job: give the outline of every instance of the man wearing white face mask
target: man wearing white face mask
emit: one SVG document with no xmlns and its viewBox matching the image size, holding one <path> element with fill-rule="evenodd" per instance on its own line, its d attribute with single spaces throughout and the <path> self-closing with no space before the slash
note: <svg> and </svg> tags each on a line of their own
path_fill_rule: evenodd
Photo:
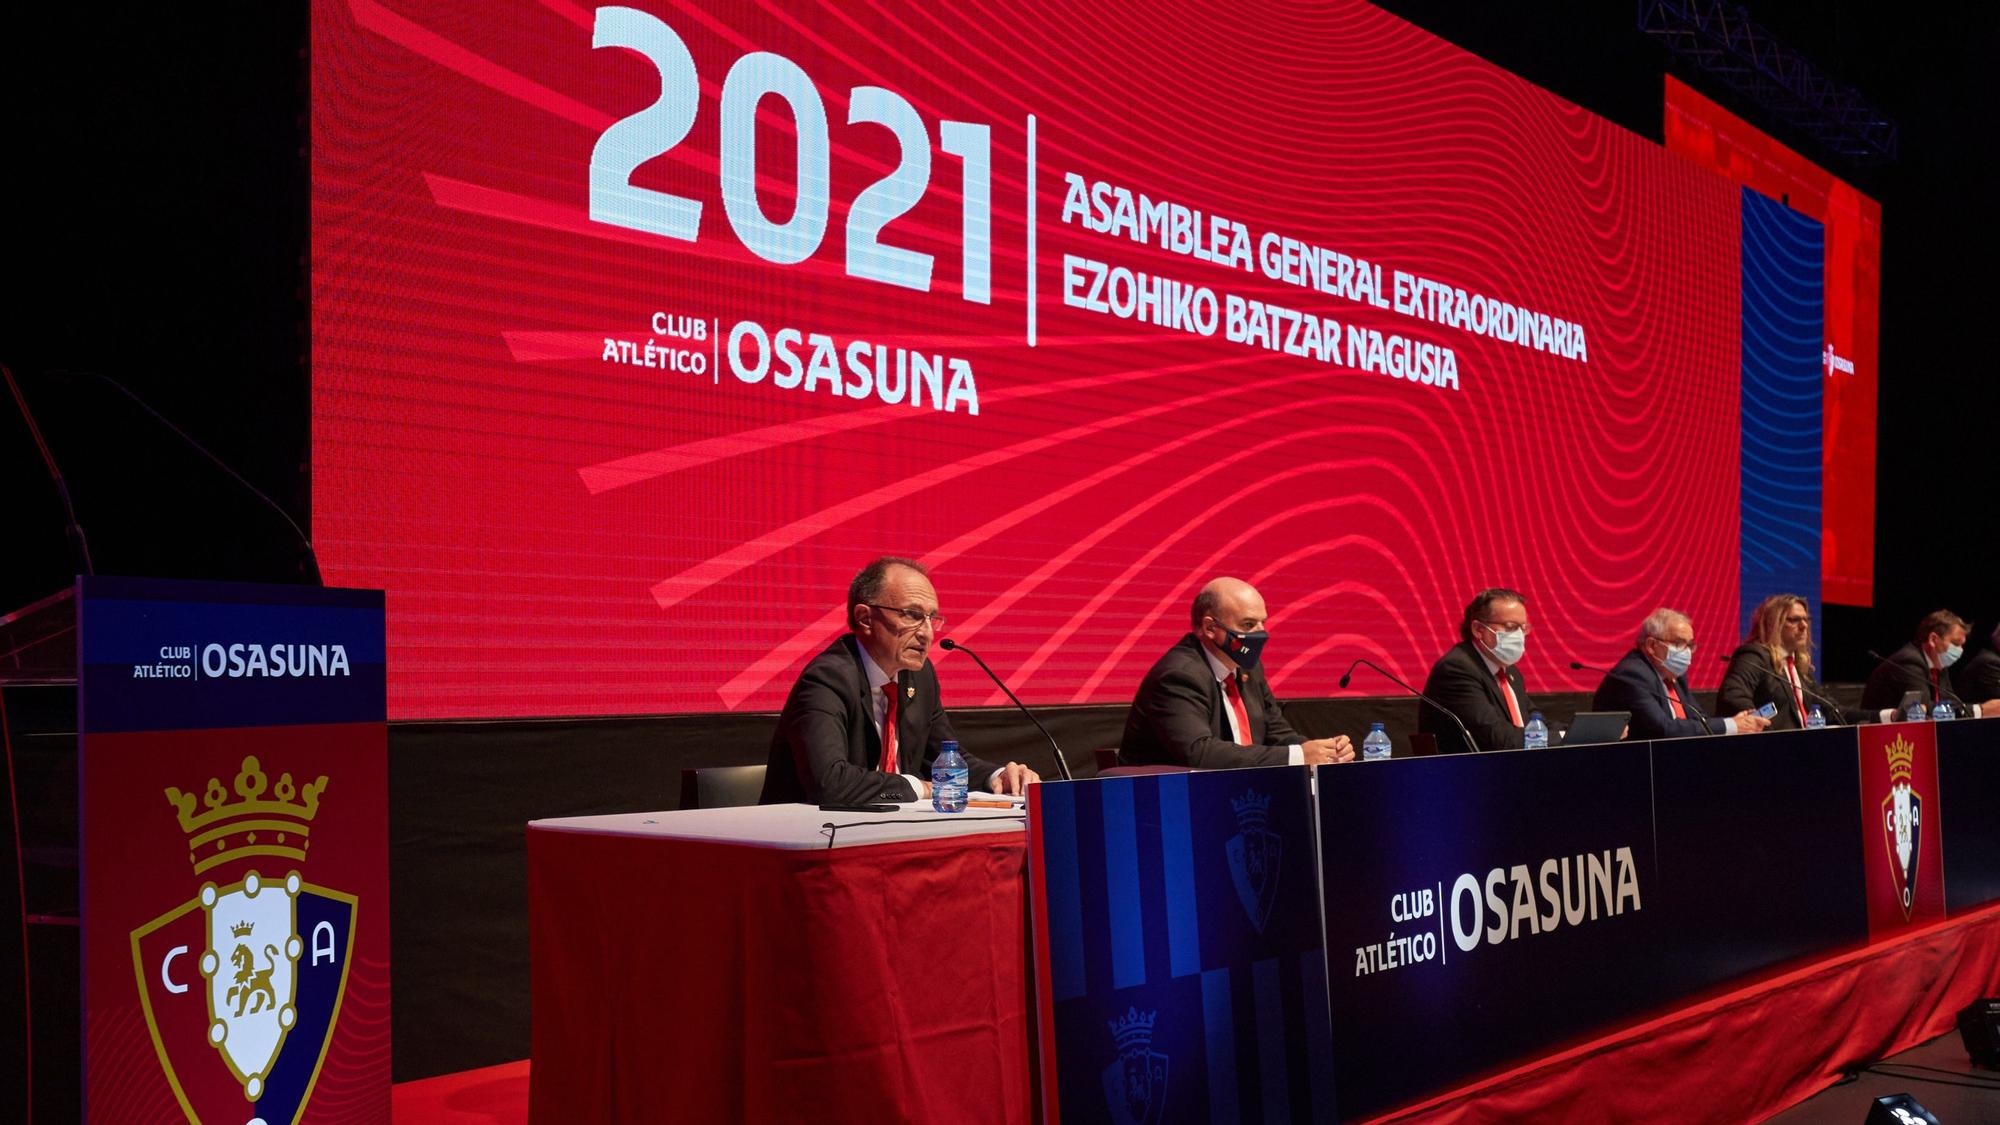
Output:
<svg viewBox="0 0 2000 1125">
<path fill-rule="evenodd" d="M 1508 588 L 1493 588 L 1480 592 L 1466 608 L 1460 627 L 1461 642 L 1448 650 L 1433 666 L 1423 692 L 1461 720 L 1477 745 L 1469 746 L 1449 716 L 1426 704 L 1420 707 L 1418 729 L 1435 737 L 1440 753 L 1521 749 L 1524 745 L 1524 723 L 1534 709 L 1517 664 L 1523 656 L 1530 628 L 1524 595 Z"/>
<path fill-rule="evenodd" d="M 1661 607 L 1643 621 L 1635 649 L 1613 666 L 1593 696 L 1593 711 L 1630 711 L 1629 738 L 1648 739 L 1761 732 L 1770 722 L 1750 709 L 1726 718 L 1708 718 L 1696 700 L 1686 678 L 1696 647 L 1691 619 L 1676 610 Z"/>
<path fill-rule="evenodd" d="M 1906 692 L 1921 692 L 1927 709 L 1934 708 L 1940 698 L 1952 701 L 1955 708 L 1961 707 L 1948 670 L 1958 661 L 1969 633 L 1968 622 L 1947 610 L 1935 610 L 1919 623 L 1914 640 L 1892 654 L 1871 673 L 1862 696 L 1862 709 L 1879 714 L 1885 722 L 1902 718 L 1897 711 Z M 2000 698 L 1971 704 L 1971 718 L 2000 713 Z"/>
</svg>

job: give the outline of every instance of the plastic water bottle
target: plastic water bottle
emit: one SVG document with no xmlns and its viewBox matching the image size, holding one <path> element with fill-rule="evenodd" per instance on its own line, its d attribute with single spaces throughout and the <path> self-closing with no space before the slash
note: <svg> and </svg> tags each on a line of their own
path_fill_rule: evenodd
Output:
<svg viewBox="0 0 2000 1125">
<path fill-rule="evenodd" d="M 959 751 L 959 744 L 953 740 L 944 740 L 940 754 L 933 764 L 932 773 L 933 807 L 936 812 L 961 813 L 967 806 L 969 775 L 968 766 Z"/>
<path fill-rule="evenodd" d="M 1810 710 L 1806 723 L 1806 729 L 1820 729 L 1826 727 L 1826 719 L 1819 705 L 1814 705 Z"/>
<path fill-rule="evenodd" d="M 1927 716 L 1925 705 L 1920 700 L 1912 703 L 1905 713 L 1905 721 L 1914 722 L 1921 722 L 1926 720 Z"/>
<path fill-rule="evenodd" d="M 1530 718 L 1524 729 L 1524 745 L 1526 749 L 1546 749 L 1549 745 L 1549 730 L 1540 712 L 1531 712 Z"/>
<path fill-rule="evenodd" d="M 1934 721 L 1949 721 L 1956 718 L 1955 710 L 1950 700 L 1941 698 L 1932 710 L 1931 717 Z"/>
<path fill-rule="evenodd" d="M 1392 756 L 1392 743 L 1385 731 L 1383 723 L 1376 722 L 1371 724 L 1370 731 L 1363 741 L 1363 760 L 1368 761 L 1386 760 Z"/>
</svg>

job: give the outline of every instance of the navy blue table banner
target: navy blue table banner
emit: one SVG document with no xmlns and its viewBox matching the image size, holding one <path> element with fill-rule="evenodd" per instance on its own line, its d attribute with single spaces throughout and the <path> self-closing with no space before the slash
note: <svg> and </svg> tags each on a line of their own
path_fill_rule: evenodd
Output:
<svg viewBox="0 0 2000 1125">
<path fill-rule="evenodd" d="M 1044 1120 L 1142 1125 L 1171 1122 L 1336 1121 L 1313 825 L 1306 767 L 1129 776 L 1039 785 L 1030 789 L 1030 870 Z"/>
<path fill-rule="evenodd" d="M 1030 793 L 1030 869 L 1045 1114 L 1049 1121 L 1358 1120 L 1407 1105 L 1719 988 L 1901 935 L 2000 899 L 2000 720 L 1891 724 L 1319 767 L 1316 797 L 1302 767 L 1145 776 L 1038 785 Z M 1323 947 L 1323 966 L 1301 961 Z"/>
</svg>

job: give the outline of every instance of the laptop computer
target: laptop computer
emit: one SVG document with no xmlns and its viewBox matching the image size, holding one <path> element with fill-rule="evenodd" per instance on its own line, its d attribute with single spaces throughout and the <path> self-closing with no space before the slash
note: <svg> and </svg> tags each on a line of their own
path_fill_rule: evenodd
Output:
<svg viewBox="0 0 2000 1125">
<path fill-rule="evenodd" d="M 1574 716 L 1560 744 L 1564 746 L 1578 746 L 1619 742 L 1630 722 L 1630 711 L 1612 711 L 1607 712 L 1582 712 Z"/>
</svg>

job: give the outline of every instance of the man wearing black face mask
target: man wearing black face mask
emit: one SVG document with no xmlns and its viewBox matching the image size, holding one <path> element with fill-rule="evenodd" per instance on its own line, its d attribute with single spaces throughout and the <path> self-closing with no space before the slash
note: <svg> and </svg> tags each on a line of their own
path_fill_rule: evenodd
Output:
<svg viewBox="0 0 2000 1125">
<path fill-rule="evenodd" d="M 1530 627 L 1524 595 L 1507 588 L 1493 588 L 1480 592 L 1467 607 L 1460 626 L 1461 642 L 1450 649 L 1435 663 L 1425 684 L 1425 694 L 1461 720 L 1477 745 L 1469 747 L 1451 717 L 1426 704 L 1420 709 L 1418 730 L 1435 737 L 1440 753 L 1523 749 L 1525 722 L 1534 709 L 1516 664 L 1523 656 Z"/>
<path fill-rule="evenodd" d="M 1355 751 L 1346 735 L 1307 741 L 1288 724 L 1263 674 L 1259 657 L 1267 637 L 1265 602 L 1253 587 L 1235 578 L 1218 578 L 1200 590 L 1190 611 L 1193 630 L 1158 660 L 1143 680 L 1129 714 L 1118 757 L 1122 765 L 1167 764 L 1209 769 L 1292 764 L 1314 765 L 1353 761 Z"/>
</svg>

